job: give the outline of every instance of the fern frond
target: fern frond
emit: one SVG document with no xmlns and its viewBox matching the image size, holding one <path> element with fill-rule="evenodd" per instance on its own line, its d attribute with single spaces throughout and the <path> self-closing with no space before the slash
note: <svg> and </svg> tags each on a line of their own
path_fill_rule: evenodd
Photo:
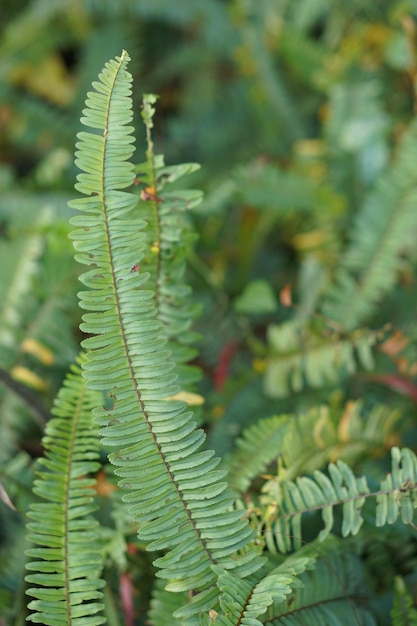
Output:
<svg viewBox="0 0 417 626">
<path fill-rule="evenodd" d="M 206 626 L 217 624 L 224 626 L 244 626 L 283 625 L 298 626 L 306 623 L 321 626 L 328 624 L 343 626 L 354 624 L 370 626 L 375 624 L 371 615 L 357 605 L 357 595 L 363 603 L 364 594 L 363 573 L 359 559 L 346 547 L 342 551 L 340 543 L 335 537 L 329 537 L 319 551 L 313 545 L 302 548 L 295 554 L 286 558 L 284 562 L 261 578 L 257 575 L 239 583 L 228 574 L 219 572 L 219 587 L 221 591 L 221 612 L 214 611 L 202 616 L 200 624 Z"/>
<path fill-rule="evenodd" d="M 298 626 L 303 623 L 312 626 L 321 626 L 328 624 L 334 626 L 375 626 L 376 622 L 370 613 L 361 607 L 366 596 L 366 587 L 362 568 L 360 560 L 347 546 L 343 545 L 333 537 L 329 537 L 316 553 L 315 567 L 306 567 L 297 580 L 299 584 L 293 586 L 293 593 L 280 602 L 275 602 L 268 610 L 262 622 L 266 626 Z M 307 553 L 315 551 L 314 545 L 307 549 Z"/>
<path fill-rule="evenodd" d="M 224 626 L 262 626 L 262 622 L 258 618 L 264 615 L 268 608 L 274 603 L 281 603 L 292 593 L 293 589 L 301 585 L 298 577 L 307 569 L 314 567 L 315 555 L 305 555 L 300 552 L 296 555 L 290 556 L 280 565 L 267 573 L 259 572 L 242 581 L 217 567 L 216 569 L 220 594 L 220 611 L 211 611 L 212 615 L 206 614 L 202 616 L 200 622 L 201 626 L 208 626 L 214 623 Z"/>
<path fill-rule="evenodd" d="M 252 371 L 233 392 L 233 394 L 225 401 L 224 412 L 219 419 L 214 421 L 208 434 L 207 441 L 207 445 L 210 449 L 214 449 L 218 455 L 223 457 L 233 449 L 236 443 L 237 438 L 241 435 L 243 430 L 253 423 L 253 417 L 257 412 L 262 415 L 269 415 L 273 413 L 275 409 L 275 402 L 264 394 L 262 388 L 262 381 L 259 375 L 254 375 Z M 223 405 L 219 406 L 223 411 Z"/>
<path fill-rule="evenodd" d="M 178 610 L 187 603 L 187 594 L 186 592 L 174 594 L 164 589 L 164 581 L 156 578 L 151 600 L 150 609 L 148 613 L 149 623 L 153 626 L 166 626 L 168 623 L 171 626 L 181 626 L 182 622 L 176 619 L 173 616 L 177 610 Z"/>
<path fill-rule="evenodd" d="M 73 367 L 57 397 L 53 411 L 54 417 L 48 422 L 43 440 L 46 457 L 40 460 L 41 468 L 33 490 L 43 501 L 31 504 L 28 516 L 32 521 L 28 523 L 28 540 L 38 545 L 25 551 L 31 559 L 26 567 L 37 572 L 26 576 L 25 580 L 38 586 L 27 589 L 27 593 L 36 598 L 29 603 L 29 608 L 35 612 L 29 617 L 31 621 L 51 626 L 70 625 L 94 626 L 103 623 L 104 619 L 98 615 L 102 608 L 100 587 L 104 584 L 100 577 L 102 559 L 97 538 L 97 523 L 90 515 L 94 509 L 94 480 L 87 475 L 99 469 L 98 456 L 99 439 L 92 421 L 91 411 L 98 401 L 98 393 L 86 390 L 79 367 Z"/>
<path fill-rule="evenodd" d="M 334 525 L 334 506 L 342 505 L 342 525 L 341 530 L 343 537 L 357 534 L 364 521 L 362 512 L 366 501 L 371 500 L 376 504 L 375 519 L 376 527 L 395 523 L 400 516 L 404 524 L 413 524 L 414 509 L 417 505 L 417 457 L 410 449 L 393 447 L 391 453 L 392 458 L 391 471 L 380 484 L 379 490 L 372 491 L 365 476 L 355 477 L 351 469 L 342 461 L 328 465 L 328 475 L 316 470 L 311 477 L 299 477 L 294 481 L 281 480 L 279 477 L 266 483 L 264 490 L 267 495 L 264 502 L 265 538 L 268 546 L 273 550 L 275 545 L 281 553 L 289 551 L 295 547 L 300 547 L 302 539 L 301 520 L 303 514 L 320 511 L 324 525 L 318 536 L 321 541 L 328 536 Z"/>
<path fill-rule="evenodd" d="M 198 369 L 187 364 L 196 356 L 196 351 L 191 346 L 198 336 L 191 329 L 191 325 L 198 311 L 197 307 L 192 305 L 190 301 L 191 288 L 184 283 L 185 257 L 190 244 L 194 238 L 184 214 L 201 201 L 201 192 L 191 190 L 183 191 L 176 188 L 170 191 L 170 186 L 180 178 L 199 169 L 198 164 L 185 164 L 177 166 L 165 166 L 162 155 L 155 155 L 152 136 L 155 96 L 149 94 L 144 96 L 142 115 L 145 123 L 147 140 L 146 162 L 136 167 L 141 181 L 147 186 L 142 191 L 138 212 L 146 217 L 147 225 L 146 229 L 147 243 L 146 253 L 141 262 L 141 272 L 149 272 L 150 276 L 146 287 L 154 292 L 156 301 L 157 319 L 161 320 L 176 367 L 181 389 L 189 391 L 192 385 L 199 376 Z"/>
<path fill-rule="evenodd" d="M 365 330 L 359 330 L 345 336 L 334 334 L 319 333 L 305 324 L 304 320 L 295 319 L 280 325 L 271 325 L 268 329 L 268 339 L 270 346 L 270 355 L 267 361 L 264 382 L 266 393 L 274 398 L 285 397 L 291 390 L 297 392 L 302 390 L 307 383 L 312 387 L 319 387 L 337 381 L 342 377 L 357 371 L 357 362 L 364 368 L 371 369 L 373 365 L 373 357 L 371 349 L 376 340 L 376 334 Z"/>
<path fill-rule="evenodd" d="M 366 413 L 363 409 L 362 402 L 347 402 L 344 406 L 326 406 L 316 407 L 299 415 L 285 416 L 281 415 L 263 419 L 246 430 L 236 444 L 236 449 L 226 460 L 225 466 L 228 471 L 229 484 L 238 491 L 245 491 L 253 480 L 266 470 L 273 461 L 282 458 L 286 479 L 294 479 L 302 473 L 309 473 L 321 468 L 330 461 L 340 459 L 352 465 L 365 454 L 378 455 L 390 449 L 393 437 L 399 428 L 400 412 L 383 406 L 376 406 Z"/>
<path fill-rule="evenodd" d="M 377 303 L 394 285 L 400 271 L 405 265 L 405 259 L 412 252 L 417 231 L 416 192 L 417 176 L 413 166 L 417 153 L 417 122 L 413 122 L 405 133 L 394 160 L 387 171 L 382 173 L 374 190 L 370 192 L 359 212 L 354 225 L 350 243 L 336 275 L 334 286 L 328 292 L 323 305 L 323 313 L 349 330 L 355 328 L 373 312 Z"/>
<path fill-rule="evenodd" d="M 238 439 L 236 451 L 230 455 L 225 464 L 228 471 L 229 484 L 234 489 L 241 492 L 246 490 L 254 478 L 260 475 L 272 461 L 276 459 L 282 454 L 283 448 L 282 443 L 289 425 L 290 416 L 274 416 L 262 420 L 245 430 L 242 437 Z"/>
<path fill-rule="evenodd" d="M 392 621 L 392 626 L 417 626 L 417 609 L 413 605 L 413 601 L 411 595 L 407 589 L 403 579 L 400 577 L 395 577 L 395 591 L 394 602 L 390 614 Z"/>
<path fill-rule="evenodd" d="M 211 567 L 215 564 L 244 577 L 260 567 L 263 563 L 252 544 L 253 533 L 239 511 L 232 509 L 233 497 L 222 480 L 225 472 L 217 470 L 218 460 L 211 451 L 200 451 L 205 434 L 197 428 L 183 402 L 167 399 L 179 391 L 163 325 L 157 318 L 154 293 L 146 288 L 150 275 L 137 270 L 143 257 L 146 238 L 143 221 L 129 217 L 129 213 L 136 205 L 136 196 L 118 190 L 130 185 L 134 178 L 133 168 L 127 161 L 132 154 L 130 82 L 132 77 L 125 71 L 129 56 L 124 52 L 121 57 L 109 62 L 94 85 L 96 92 L 88 95 L 84 123 L 101 134 L 81 133 L 76 162 L 84 172 L 79 175 L 77 189 L 88 196 L 71 202 L 71 206 L 85 213 L 72 219 L 78 229 L 72 233 L 78 261 L 93 267 L 80 280 L 92 290 L 81 292 L 80 306 L 90 311 L 83 316 L 82 330 L 93 335 L 82 343 L 89 351 L 84 368 L 87 384 L 94 389 L 110 391 L 114 405 L 106 409 L 96 408 L 96 421 L 102 426 L 103 444 L 118 449 L 109 457 L 121 479 L 120 486 L 133 490 L 124 497 L 139 525 L 139 537 L 148 544 L 149 550 L 163 550 L 167 553 L 155 561 L 160 576 L 171 580 L 166 588 L 175 591 L 201 591 L 181 613 L 176 614 L 186 621 L 216 603 L 216 576 Z"/>
<path fill-rule="evenodd" d="M 2 268 L 7 269 L 3 274 L 0 283 L 0 296 L 1 300 L 0 317 L 0 342 L 2 356 L 1 360 L 4 367 L 9 367 L 14 358 L 10 361 L 6 358 L 10 353 L 13 357 L 19 342 L 22 338 L 22 327 L 26 321 L 24 317 L 24 312 L 30 301 L 32 288 L 34 279 L 40 270 L 39 260 L 44 247 L 44 238 L 39 230 L 51 219 L 50 209 L 45 208 L 39 212 L 39 216 L 32 226 L 32 233 L 9 241 L 2 239 L 0 243 L 0 263 Z"/>
</svg>

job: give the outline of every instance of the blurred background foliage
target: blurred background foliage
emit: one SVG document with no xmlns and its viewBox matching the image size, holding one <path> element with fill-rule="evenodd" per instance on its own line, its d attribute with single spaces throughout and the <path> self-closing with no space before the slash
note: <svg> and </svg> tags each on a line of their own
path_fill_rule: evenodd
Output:
<svg viewBox="0 0 417 626">
<path fill-rule="evenodd" d="M 32 0 L 2 0 L 0 23 L 0 606 L 1 624 L 23 624 L 25 616 L 23 589 L 22 513 L 30 500 L 34 461 L 42 453 L 40 441 L 51 404 L 80 343 L 77 274 L 67 233 L 76 171 L 72 155 L 86 91 L 105 62 L 127 48 L 132 59 L 138 128 L 142 92 L 159 93 L 154 143 L 168 163 L 197 162 L 203 166 L 188 183 L 205 191 L 205 201 L 189 216 L 200 237 L 189 253 L 189 280 L 202 310 L 196 329 L 201 332 L 199 365 L 205 374 L 199 390 L 206 400 L 199 416 L 208 433 L 208 442 L 220 455 L 233 454 L 236 438 L 259 419 L 281 414 L 292 415 L 305 433 L 314 433 L 300 450 L 312 450 L 292 473 L 317 469 L 338 458 L 348 459 L 358 471 L 369 467 L 377 476 L 388 448 L 400 442 L 416 449 L 417 356 L 416 343 L 417 127 L 416 112 L 417 46 L 417 0 Z M 119 511 L 110 521 L 107 501 L 115 492 L 104 472 L 99 478 L 100 514 L 108 520 L 109 572 L 108 610 L 114 624 L 142 624 L 148 591 L 149 560 L 138 559 L 134 533 Z M 383 537 L 384 547 L 366 555 L 377 573 L 377 553 L 384 563 L 400 549 L 407 555 L 401 566 L 385 569 L 375 586 L 382 595 L 400 575 L 415 585 L 416 542 L 406 533 Z M 240 449 L 230 464 L 232 481 L 239 486 L 245 456 Z M 136 621 L 129 621 L 128 594 L 135 593 Z M 138 154 L 143 154 L 144 139 L 139 129 Z M 275 454 L 269 451 L 262 466 L 270 466 Z"/>
</svg>

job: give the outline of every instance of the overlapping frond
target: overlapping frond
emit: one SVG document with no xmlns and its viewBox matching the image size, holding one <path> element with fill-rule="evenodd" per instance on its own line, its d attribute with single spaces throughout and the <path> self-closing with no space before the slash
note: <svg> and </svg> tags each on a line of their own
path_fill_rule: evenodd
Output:
<svg viewBox="0 0 417 626">
<path fill-rule="evenodd" d="M 225 473 L 216 469 L 218 461 L 213 452 L 200 450 L 205 437 L 196 427 L 184 402 L 170 399 L 179 389 L 163 322 L 158 316 L 158 303 L 153 290 L 147 288 L 155 283 L 151 272 L 145 273 L 140 269 L 147 237 L 145 223 L 132 213 L 137 197 L 121 190 L 134 182 L 133 168 L 128 161 L 133 151 L 131 129 L 128 125 L 132 117 L 131 78 L 126 69 L 128 55 L 124 52 L 121 57 L 108 63 L 94 86 L 96 91 L 88 96 L 84 122 L 100 134 L 79 133 L 77 163 L 83 172 L 78 177 L 77 187 L 86 197 L 73 201 L 71 205 L 84 213 L 72 220 L 77 229 L 72 234 L 79 261 L 92 267 L 80 280 L 91 290 L 80 293 L 81 307 L 87 310 L 81 328 L 93 336 L 83 341 L 89 355 L 84 367 L 87 384 L 92 388 L 109 392 L 113 403 L 108 409 L 96 408 L 96 421 L 102 426 L 103 444 L 117 449 L 110 455 L 123 488 L 132 490 L 125 497 L 135 518 L 140 523 L 139 536 L 151 549 L 167 552 L 155 561 L 160 576 L 169 579 L 168 589 L 201 591 L 181 613 L 182 619 L 192 621 L 195 614 L 217 603 L 216 576 L 212 568 L 214 564 L 245 577 L 263 564 L 251 542 L 253 533 L 239 511 L 232 509 L 233 498 L 222 479 Z"/>
<path fill-rule="evenodd" d="M 53 411 L 54 417 L 48 422 L 43 442 L 46 456 L 40 460 L 41 468 L 33 490 L 41 498 L 40 502 L 32 503 L 28 515 L 31 520 L 28 524 L 28 540 L 36 545 L 25 552 L 31 559 L 27 565 L 27 569 L 36 571 L 26 576 L 27 582 L 37 585 L 28 589 L 27 593 L 35 598 L 28 604 L 32 612 L 31 621 L 50 626 L 93 626 L 105 622 L 99 614 L 102 608 L 100 587 L 104 584 L 100 577 L 102 565 L 102 558 L 97 537 L 97 523 L 91 515 L 94 509 L 94 489 L 95 479 L 88 476 L 98 470 L 99 443 L 98 432 L 92 421 L 92 410 L 99 400 L 97 393 L 86 389 L 79 367 L 74 367 L 57 397 Z"/>
<path fill-rule="evenodd" d="M 389 170 L 382 173 L 374 190 L 369 193 L 357 216 L 351 237 L 351 243 L 341 261 L 340 268 L 337 273 L 334 286 L 329 291 L 323 304 L 324 313 L 347 329 L 353 329 L 373 312 L 378 301 L 393 287 L 400 271 L 404 266 L 406 257 L 413 251 L 417 228 L 416 202 L 417 198 L 417 177 L 414 165 L 417 152 L 417 123 L 414 121 L 405 133 L 394 160 L 389 166 Z"/>
<path fill-rule="evenodd" d="M 341 530 L 343 537 L 357 534 L 364 521 L 363 510 L 365 503 L 370 500 L 376 505 L 375 516 L 375 526 L 393 524 L 400 516 L 404 524 L 413 524 L 414 509 L 417 505 L 417 457 L 410 449 L 393 447 L 391 452 L 392 458 L 391 471 L 381 483 L 378 490 L 371 489 L 365 476 L 355 477 L 351 469 L 342 460 L 328 466 L 328 474 L 316 470 L 311 477 L 303 476 L 292 481 L 279 478 L 268 481 L 264 488 L 266 494 L 264 520 L 265 526 L 263 530 L 268 547 L 283 552 L 300 547 L 302 540 L 301 519 L 303 514 L 320 511 L 324 525 L 319 534 L 320 541 L 326 538 L 334 527 L 334 507 L 341 504 L 342 525 Z"/>
</svg>

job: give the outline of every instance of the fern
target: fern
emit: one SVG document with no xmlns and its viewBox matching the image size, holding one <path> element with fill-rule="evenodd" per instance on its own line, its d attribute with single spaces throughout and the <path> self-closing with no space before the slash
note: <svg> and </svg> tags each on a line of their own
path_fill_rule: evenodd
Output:
<svg viewBox="0 0 417 626">
<path fill-rule="evenodd" d="M 298 551 L 258 580 L 256 576 L 239 583 L 227 573 L 219 572 L 219 586 L 221 593 L 221 612 L 213 611 L 201 618 L 201 626 L 216 624 L 223 626 L 233 626 L 237 624 L 244 626 L 283 625 L 297 626 L 308 622 L 320 626 L 326 623 L 341 626 L 349 626 L 353 623 L 370 626 L 376 624 L 370 614 L 356 603 L 356 596 L 360 593 L 362 600 L 364 595 L 364 588 L 360 563 L 353 551 L 342 547 L 336 537 L 329 537 L 319 551 L 313 544 Z"/>
<path fill-rule="evenodd" d="M 47 456 L 40 461 L 42 469 L 38 473 L 39 478 L 35 482 L 34 491 L 43 501 L 31 503 L 28 517 L 33 520 L 27 526 L 29 531 L 28 540 L 38 545 L 27 550 L 26 554 L 33 559 L 26 566 L 36 572 L 26 576 L 26 580 L 37 585 L 28 589 L 27 593 L 36 598 L 29 603 L 29 608 L 33 610 L 31 621 L 51 626 L 68 625 L 76 626 L 102 624 L 105 620 L 98 615 L 102 608 L 100 588 L 104 585 L 100 578 L 102 559 L 97 538 L 97 523 L 92 518 L 95 480 L 87 476 L 98 469 L 98 439 L 92 422 L 91 411 L 98 401 L 97 393 L 86 390 L 79 367 L 74 367 L 58 396 L 53 411 L 54 417 L 48 423 L 43 441 Z"/>
<path fill-rule="evenodd" d="M 178 391 L 162 322 L 157 319 L 159 297 L 147 288 L 147 280 L 155 284 L 150 275 L 137 270 L 143 257 L 146 240 L 145 223 L 133 213 L 137 203 L 134 195 L 119 190 L 132 184 L 134 176 L 133 166 L 126 161 L 133 155 L 133 138 L 128 124 L 132 118 L 130 92 L 131 77 L 126 69 L 129 56 L 124 52 L 121 57 L 108 63 L 88 96 L 83 122 L 100 133 L 79 133 L 77 164 L 84 173 L 79 174 L 77 189 L 87 196 L 70 204 L 85 214 L 72 219 L 77 228 L 72 234 L 79 261 L 92 267 L 80 280 L 92 290 L 81 292 L 81 307 L 90 311 L 83 316 L 82 330 L 95 336 L 82 342 L 89 354 L 84 369 L 88 387 L 110 392 L 114 401 L 111 409 L 95 409 L 96 420 L 101 425 L 104 445 L 118 448 L 109 457 L 121 479 L 120 486 L 133 490 L 124 497 L 139 524 L 139 538 L 147 542 L 149 549 L 167 551 L 155 561 L 160 576 L 170 580 L 168 589 L 201 591 L 179 615 L 187 619 L 216 603 L 216 576 L 211 566 L 216 564 L 243 577 L 258 569 L 262 563 L 251 544 L 253 533 L 239 511 L 232 510 L 233 497 L 222 480 L 224 472 L 215 469 L 218 463 L 212 452 L 199 451 L 204 439 L 203 431 L 197 429 L 183 402 L 167 399 Z"/>
<path fill-rule="evenodd" d="M 268 547 L 274 549 L 275 542 L 279 551 L 286 552 L 294 547 L 300 547 L 302 539 L 301 524 L 302 515 L 309 512 L 320 511 L 324 525 L 319 534 L 319 540 L 325 539 L 334 527 L 334 507 L 342 504 L 342 522 L 341 531 L 343 537 L 357 534 L 364 521 L 363 508 L 366 502 L 371 499 L 376 503 L 375 522 L 377 527 L 395 523 L 400 516 L 404 524 L 413 524 L 413 514 L 417 504 L 417 458 L 411 450 L 394 447 L 392 451 L 392 462 L 391 471 L 381 483 L 379 490 L 372 491 L 365 476 L 356 478 L 350 468 L 342 460 L 328 466 L 328 475 L 316 470 L 311 477 L 299 477 L 294 481 L 274 479 L 265 484 L 264 512 L 265 536 Z"/>
<path fill-rule="evenodd" d="M 410 595 L 402 578 L 398 577 L 395 580 L 395 594 L 393 606 L 391 612 L 392 626 L 417 626 L 417 610 L 413 604 L 412 596 Z"/>
<path fill-rule="evenodd" d="M 412 253 L 417 227 L 415 206 L 416 198 L 416 175 L 413 165 L 417 149 L 417 123 L 413 122 L 404 134 L 403 139 L 398 147 L 394 162 L 390 165 L 389 170 L 382 173 L 374 190 L 368 195 L 357 216 L 351 236 L 351 242 L 341 262 L 335 278 L 334 286 L 327 292 L 323 305 L 323 310 L 326 315 L 340 324 L 346 329 L 351 330 L 367 319 L 383 296 L 393 287 L 401 270 L 405 265 L 405 259 Z"/>
<path fill-rule="evenodd" d="M 44 239 L 39 229 L 51 220 L 51 211 L 45 208 L 39 212 L 39 216 L 33 226 L 32 234 L 9 241 L 1 240 L 0 245 L 0 256 L 1 266 L 10 269 L 2 278 L 0 293 L 2 306 L 0 312 L 0 344 L 2 348 L 2 366 L 9 367 L 13 362 L 13 357 L 22 334 L 21 329 L 26 320 L 28 301 L 31 297 L 32 285 L 35 277 L 40 271 L 39 259 L 44 247 Z M 11 360 L 6 358 L 11 355 Z M 16 230 L 16 222 L 13 229 Z"/>
<path fill-rule="evenodd" d="M 188 389 L 198 377 L 198 369 L 186 364 L 196 356 L 196 351 L 190 347 L 197 337 L 190 327 L 198 309 L 190 304 L 191 289 L 184 283 L 185 255 L 190 242 L 194 237 L 191 233 L 184 214 L 201 201 L 201 192 L 190 190 L 170 190 L 170 186 L 183 176 L 199 169 L 196 164 L 166 167 L 162 157 L 155 156 L 152 136 L 155 96 L 148 95 L 143 98 L 143 117 L 146 129 L 147 143 L 147 161 L 136 168 L 140 181 L 146 185 L 141 194 L 140 212 L 147 216 L 146 235 L 147 239 L 146 252 L 140 263 L 142 273 L 149 272 L 150 276 L 147 282 L 147 288 L 153 291 L 157 300 L 155 304 L 157 312 L 156 317 L 163 323 L 163 330 L 168 340 L 173 360 L 176 364 L 181 388 Z"/>
<path fill-rule="evenodd" d="M 202 620 L 202 626 L 215 622 L 223 626 L 232 626 L 236 624 L 243 626 L 262 626 L 262 622 L 258 618 L 264 615 L 269 607 L 274 603 L 281 603 L 301 584 L 297 577 L 307 569 L 314 566 L 314 557 L 305 557 L 300 554 L 289 558 L 258 581 L 255 575 L 252 580 L 238 581 L 226 572 L 218 571 L 218 584 L 221 594 L 220 599 L 221 613 L 214 612 L 211 622 L 209 616 Z"/>
<path fill-rule="evenodd" d="M 359 559 L 355 552 L 343 543 L 338 542 L 335 537 L 329 537 L 327 541 L 321 545 L 319 551 L 313 545 L 306 550 L 306 556 L 315 557 L 315 568 L 307 567 L 300 575 L 292 594 L 280 602 L 275 602 L 269 609 L 263 621 L 264 626 L 298 626 L 302 624 L 308 624 L 312 626 L 322 626 L 326 624 L 333 626 L 375 626 L 375 620 L 363 606 L 367 590 L 362 567 Z"/>
<path fill-rule="evenodd" d="M 371 349 L 376 340 L 376 333 L 362 329 L 345 336 L 332 332 L 317 332 L 313 325 L 306 325 L 303 320 L 295 319 L 280 325 L 273 324 L 268 327 L 268 339 L 270 346 L 270 355 L 266 362 L 266 370 L 264 378 L 265 393 L 275 398 L 285 397 L 291 390 L 297 392 L 302 390 L 306 384 L 316 388 L 336 381 L 342 377 L 354 372 L 357 367 L 357 362 L 366 369 L 371 369 L 373 365 L 373 357 Z"/>
<path fill-rule="evenodd" d="M 382 406 L 376 406 L 365 414 L 362 402 L 349 402 L 343 406 L 322 406 L 298 415 L 290 416 L 281 415 L 262 419 L 246 430 L 236 444 L 236 449 L 226 460 L 225 465 L 228 471 L 230 485 L 238 491 L 245 491 L 254 479 L 264 472 L 271 463 L 281 458 L 285 469 L 286 479 L 292 479 L 304 472 L 309 473 L 324 466 L 328 462 L 336 458 L 352 464 L 362 457 L 365 452 L 376 455 L 389 448 L 396 431 L 399 426 L 400 414 L 398 410 L 390 410 Z"/>
<path fill-rule="evenodd" d="M 182 622 L 173 617 L 176 611 L 180 609 L 187 601 L 187 593 L 185 592 L 174 594 L 163 588 L 165 582 L 157 578 L 153 591 L 149 614 L 150 623 L 154 626 L 165 626 L 169 624 L 173 626 L 180 626 Z"/>
<path fill-rule="evenodd" d="M 253 479 L 260 475 L 268 466 L 274 460 L 282 453 L 282 443 L 286 432 L 288 428 L 289 416 L 274 416 L 270 418 L 265 418 L 244 431 L 243 436 L 237 440 L 236 451 L 226 459 L 226 466 L 228 470 L 230 485 L 239 491 L 245 491 L 249 486 Z"/>
</svg>

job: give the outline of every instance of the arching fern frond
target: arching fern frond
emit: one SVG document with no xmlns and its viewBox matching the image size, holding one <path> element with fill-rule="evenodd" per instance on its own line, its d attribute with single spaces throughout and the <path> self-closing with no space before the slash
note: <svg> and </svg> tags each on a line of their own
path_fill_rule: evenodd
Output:
<svg viewBox="0 0 417 626">
<path fill-rule="evenodd" d="M 165 555 L 155 561 L 160 576 L 170 580 L 167 588 L 173 591 L 200 590 L 178 616 L 188 623 L 195 623 L 195 615 L 217 604 L 216 576 L 211 566 L 216 564 L 241 576 L 249 575 L 263 564 L 257 549 L 252 543 L 253 533 L 239 511 L 232 509 L 233 497 L 222 480 L 225 472 L 217 470 L 218 460 L 211 451 L 200 451 L 205 433 L 196 429 L 190 413 L 183 402 L 167 399 L 179 391 L 162 320 L 158 320 L 157 295 L 146 287 L 153 282 L 150 273 L 140 272 L 140 265 L 147 240 L 144 222 L 130 214 L 136 203 L 135 196 L 120 190 L 132 184 L 134 179 L 133 166 L 127 161 L 133 153 L 130 122 L 132 117 L 131 76 L 125 71 L 129 56 L 124 52 L 121 57 L 106 64 L 93 93 L 89 94 L 83 122 L 98 132 L 79 133 L 77 162 L 83 173 L 79 174 L 77 189 L 88 196 L 70 204 L 85 214 L 72 218 L 77 230 L 72 233 L 78 261 L 92 267 L 80 280 L 91 290 L 80 293 L 80 306 L 88 311 L 83 317 L 82 330 L 93 335 L 82 343 L 89 350 L 84 369 L 87 384 L 94 389 L 110 391 L 114 404 L 107 409 L 96 408 L 96 421 L 102 426 L 103 444 L 117 449 L 109 457 L 121 479 L 120 486 L 132 491 L 124 497 L 139 525 L 139 537 L 148 544 L 148 549 L 166 551 Z"/>
<path fill-rule="evenodd" d="M 264 488 L 265 493 L 263 518 L 265 541 L 270 549 L 284 552 L 300 547 L 302 541 L 301 520 L 303 514 L 321 511 L 324 527 L 319 534 L 320 541 L 328 536 L 334 525 L 334 506 L 342 505 L 342 523 L 341 530 L 343 537 L 357 534 L 363 523 L 363 508 L 366 502 L 371 500 L 376 504 L 375 519 L 376 526 L 392 525 L 400 516 L 404 524 L 413 524 L 414 509 L 417 505 L 417 457 L 411 450 L 394 447 L 391 452 L 392 456 L 391 471 L 381 483 L 378 490 L 371 490 L 365 476 L 355 477 L 351 469 L 342 461 L 329 465 L 327 474 L 316 470 L 311 477 L 298 477 L 294 482 L 278 478 L 268 481 Z"/>
<path fill-rule="evenodd" d="M 99 400 L 97 393 L 86 389 L 79 367 L 73 367 L 57 397 L 53 411 L 54 417 L 48 422 L 43 440 L 46 456 L 40 460 L 41 469 L 35 482 L 34 491 L 43 500 L 31 504 L 28 516 L 32 521 L 28 523 L 28 540 L 37 545 L 25 551 L 31 559 L 26 568 L 36 572 L 26 576 L 27 581 L 36 585 L 27 590 L 28 594 L 35 597 L 28 606 L 32 610 L 31 621 L 50 626 L 92 626 L 104 623 L 104 619 L 98 614 L 102 609 L 100 588 L 105 584 L 100 578 L 102 559 L 97 538 L 97 523 L 91 516 L 94 506 L 94 479 L 87 476 L 99 468 L 98 457 L 99 440 L 97 430 L 93 424 L 91 411 Z"/>
<path fill-rule="evenodd" d="M 350 331 L 367 318 L 374 310 L 377 303 L 394 285 L 400 270 L 404 267 L 405 259 L 413 250 L 417 229 L 416 194 L 417 177 L 414 165 L 417 153 L 417 123 L 413 122 L 405 133 L 393 163 L 389 165 L 389 170 L 382 173 L 374 190 L 370 192 L 358 214 L 353 229 L 350 245 L 341 261 L 334 285 L 328 292 L 323 305 L 324 313 Z"/>
</svg>

